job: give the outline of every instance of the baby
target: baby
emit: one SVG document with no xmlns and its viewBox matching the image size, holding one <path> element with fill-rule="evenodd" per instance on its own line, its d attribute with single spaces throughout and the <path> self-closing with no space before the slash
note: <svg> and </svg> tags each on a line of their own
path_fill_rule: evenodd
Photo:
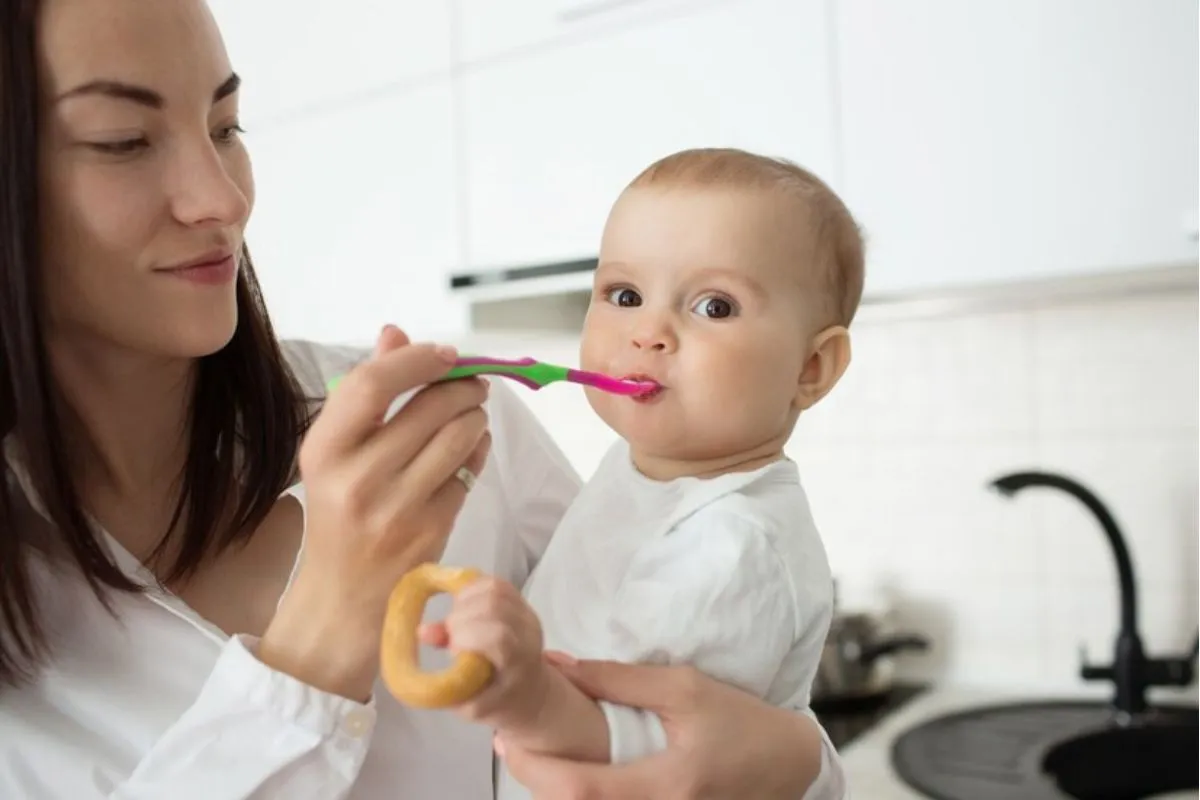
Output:
<svg viewBox="0 0 1200 800">
<path fill-rule="evenodd" d="M 577 657 L 690 665 L 781 707 L 805 709 L 832 613 L 832 578 L 796 465 L 783 454 L 799 414 L 821 400 L 841 378 L 850 360 L 849 327 L 864 285 L 863 242 L 857 225 L 839 198 L 819 179 L 795 165 L 736 150 L 686 150 L 664 158 L 643 171 L 618 198 L 605 227 L 581 347 L 581 367 L 615 376 L 655 380 L 662 388 L 635 399 L 587 390 L 592 409 L 620 436 L 571 507 L 520 596 L 515 589 L 480 585 L 460 593 L 440 635 L 425 632 L 426 640 L 484 653 L 498 668 L 494 683 L 459 712 L 496 729 L 499 737 L 525 748 L 584 760 L 623 762 L 664 748 L 664 727 L 654 713 L 590 700 L 542 659 L 543 647 Z M 503 800 L 529 796 L 502 771 L 498 796 Z"/>
</svg>

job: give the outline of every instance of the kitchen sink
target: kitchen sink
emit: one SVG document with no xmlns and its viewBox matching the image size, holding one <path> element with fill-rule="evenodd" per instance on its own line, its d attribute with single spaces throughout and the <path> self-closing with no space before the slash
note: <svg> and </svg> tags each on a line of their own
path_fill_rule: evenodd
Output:
<svg viewBox="0 0 1200 800">
<path fill-rule="evenodd" d="M 898 774 L 911 787 L 936 800 L 1142 800 L 1200 796 L 1195 758 L 1200 747 L 1196 707 L 1156 705 L 1133 718 L 1117 715 L 1108 703 L 1052 701 L 983 707 L 930 720 L 901 734 L 893 744 L 892 760 Z"/>
<path fill-rule="evenodd" d="M 1189 721 L 1184 714 L 1167 714 L 1157 721 L 1125 727 L 1113 727 L 1081 735 L 1056 745 L 1046 755 L 1042 766 L 1056 781 L 1060 789 L 1070 797 L 1086 800 L 1153 796 L 1197 787 L 1197 768 L 1191 759 L 1200 749 L 1194 710 Z"/>
</svg>

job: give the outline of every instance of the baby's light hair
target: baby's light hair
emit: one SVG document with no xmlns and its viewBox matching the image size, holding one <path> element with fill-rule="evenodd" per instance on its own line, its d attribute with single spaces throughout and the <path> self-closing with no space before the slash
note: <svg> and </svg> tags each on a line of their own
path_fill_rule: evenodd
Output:
<svg viewBox="0 0 1200 800">
<path fill-rule="evenodd" d="M 786 159 L 764 156 L 733 148 L 702 148 L 679 151 L 656 161 L 644 170 L 630 183 L 628 187 L 673 186 L 721 187 L 740 189 L 781 190 L 801 201 L 806 211 L 803 222 L 813 237 L 819 279 L 828 299 L 833 324 L 849 326 L 861 301 L 865 271 L 864 240 L 860 227 L 838 195 L 822 180 L 813 173 Z"/>
</svg>

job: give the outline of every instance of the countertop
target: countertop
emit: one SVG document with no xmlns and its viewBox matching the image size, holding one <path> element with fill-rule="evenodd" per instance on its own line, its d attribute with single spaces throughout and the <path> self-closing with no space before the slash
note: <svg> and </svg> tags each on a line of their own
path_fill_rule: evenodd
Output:
<svg viewBox="0 0 1200 800">
<path fill-rule="evenodd" d="M 856 800 L 930 800 L 903 783 L 891 766 L 891 746 L 896 737 L 913 726 L 947 713 L 999 703 L 1035 700 L 1067 700 L 1104 698 L 1109 696 L 1103 692 L 1074 690 L 1049 692 L 1009 690 L 969 687 L 935 687 L 919 695 L 879 721 L 873 728 L 855 739 L 839 751 L 849 781 L 851 796 Z M 1150 695 L 1152 700 L 1195 705 L 1197 698 L 1196 686 L 1181 690 L 1157 690 Z M 1154 800 L 1186 800 L 1200 797 L 1196 792 L 1160 796 Z"/>
</svg>

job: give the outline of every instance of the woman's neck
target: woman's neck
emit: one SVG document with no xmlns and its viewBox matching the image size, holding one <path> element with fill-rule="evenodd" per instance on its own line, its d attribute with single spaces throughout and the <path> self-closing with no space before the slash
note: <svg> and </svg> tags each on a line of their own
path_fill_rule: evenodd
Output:
<svg viewBox="0 0 1200 800">
<path fill-rule="evenodd" d="M 117 346 L 93 342 L 83 343 L 64 338 L 50 341 L 50 361 L 64 407 L 64 431 L 70 456 L 85 496 L 93 490 L 132 501 L 140 497 L 163 496 L 163 488 L 177 483 L 187 454 L 189 411 L 196 361 L 135 354 Z"/>
</svg>

